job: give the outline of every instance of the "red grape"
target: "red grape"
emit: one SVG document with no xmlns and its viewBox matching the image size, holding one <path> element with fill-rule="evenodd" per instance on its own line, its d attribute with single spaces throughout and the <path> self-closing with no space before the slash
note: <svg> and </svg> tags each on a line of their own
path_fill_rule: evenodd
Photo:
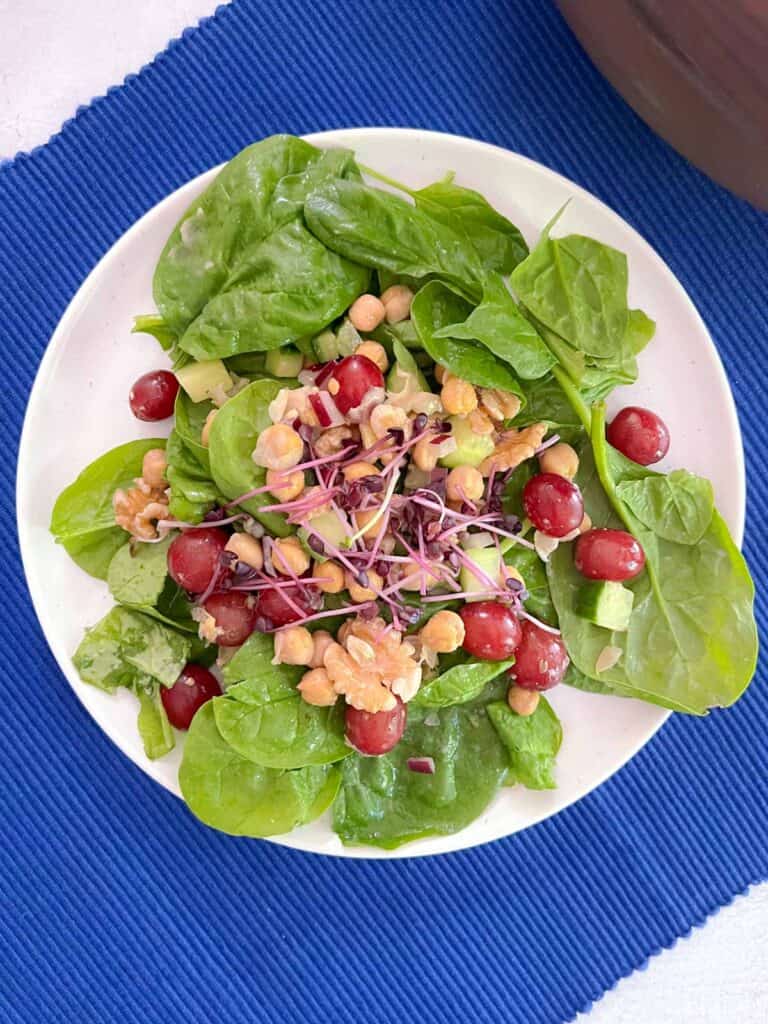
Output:
<svg viewBox="0 0 768 1024">
<path fill-rule="evenodd" d="M 203 608 L 214 618 L 217 629 L 216 642 L 219 646 L 229 647 L 240 646 L 254 632 L 256 616 L 254 596 L 245 592 L 231 590 L 214 592 L 205 600 Z"/>
<path fill-rule="evenodd" d="M 536 529 L 551 537 L 560 538 L 567 535 L 579 527 L 584 517 L 584 508 L 581 494 L 577 486 L 565 477 L 551 473 L 542 473 L 532 477 L 525 486 L 523 493 L 523 504 L 527 516 Z"/>
<path fill-rule="evenodd" d="M 256 617 L 267 619 L 273 627 L 281 627 L 299 620 L 313 611 L 311 592 L 308 588 L 297 585 L 261 591 L 258 596 L 256 606 Z"/>
<path fill-rule="evenodd" d="M 569 659 L 565 645 L 560 636 L 549 632 L 527 620 L 522 622 L 522 637 L 515 654 L 515 663 L 508 673 L 511 679 L 521 688 L 540 691 L 547 690 L 561 682 L 569 665 Z"/>
<path fill-rule="evenodd" d="M 161 700 L 169 721 L 176 729 L 187 730 L 197 710 L 205 703 L 222 692 L 218 681 L 214 675 L 204 667 L 194 663 L 188 663 L 173 686 L 169 688 L 160 687 Z"/>
<path fill-rule="evenodd" d="M 641 465 L 651 465 L 661 460 L 667 453 L 670 443 L 670 436 L 666 424 L 652 411 L 645 408 L 629 406 L 621 410 L 607 427 L 606 434 L 608 442 L 628 458 Z"/>
<path fill-rule="evenodd" d="M 624 581 L 635 577 L 643 570 L 645 563 L 645 555 L 642 546 L 630 533 L 621 530 L 609 529 L 593 529 L 579 536 L 575 544 L 574 559 L 576 567 L 585 577 L 597 580 Z"/>
<path fill-rule="evenodd" d="M 345 358 L 334 368 L 331 378 L 339 384 L 339 390 L 334 394 L 333 390 L 329 388 L 338 409 L 343 414 L 358 406 L 369 391 L 374 387 L 384 388 L 384 380 L 382 372 L 373 361 L 364 356 L 351 355 Z"/>
<path fill-rule="evenodd" d="M 165 370 L 147 372 L 136 380 L 129 393 L 129 403 L 135 418 L 144 421 L 160 421 L 173 415 L 175 401 L 179 386 L 178 380 L 172 372 Z"/>
<path fill-rule="evenodd" d="M 521 633 L 520 622 L 508 606 L 496 601 L 481 601 L 465 604 L 459 612 L 465 627 L 464 650 L 476 657 L 494 661 L 504 660 L 512 655 L 520 641 Z"/>
<path fill-rule="evenodd" d="M 171 542 L 167 553 L 168 570 L 171 577 L 182 588 L 192 593 L 202 593 L 208 588 L 219 565 L 220 555 L 224 550 L 228 540 L 228 535 L 225 531 L 215 528 L 201 528 L 184 531 Z"/>
<path fill-rule="evenodd" d="M 386 754 L 395 747 L 400 740 L 405 729 L 407 717 L 407 706 L 398 699 L 394 709 L 374 713 L 358 710 L 347 704 L 345 711 L 345 731 L 347 741 L 360 753 L 366 755 L 379 755 Z"/>
</svg>

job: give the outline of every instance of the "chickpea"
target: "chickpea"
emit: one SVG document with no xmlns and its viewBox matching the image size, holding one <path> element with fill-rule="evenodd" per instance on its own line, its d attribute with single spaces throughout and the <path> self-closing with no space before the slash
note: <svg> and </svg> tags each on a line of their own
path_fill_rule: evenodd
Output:
<svg viewBox="0 0 768 1024">
<path fill-rule="evenodd" d="M 274 540 L 272 548 L 272 562 L 277 571 L 286 575 L 293 575 L 300 576 L 309 568 L 310 558 L 296 537 L 289 537 Z"/>
<path fill-rule="evenodd" d="M 363 530 L 362 537 L 366 540 L 374 540 L 378 535 L 381 524 L 381 516 L 378 516 L 379 510 L 379 506 L 374 506 L 370 508 L 356 510 L 352 515 L 355 527 L 355 531 Z"/>
<path fill-rule="evenodd" d="M 436 468 L 439 456 L 438 451 L 439 445 L 433 444 L 431 436 L 426 436 L 417 442 L 412 451 L 412 459 L 417 468 L 426 472 L 430 472 Z"/>
<path fill-rule="evenodd" d="M 393 534 L 391 533 L 386 533 L 382 539 L 380 544 L 379 549 L 382 554 L 393 554 L 395 550 L 397 542 Z"/>
<path fill-rule="evenodd" d="M 266 474 L 266 482 L 271 488 L 270 493 L 282 502 L 290 501 L 299 496 L 304 489 L 305 483 L 305 476 L 303 470 L 287 473 L 269 469 Z"/>
<path fill-rule="evenodd" d="M 383 439 L 391 428 L 405 430 L 409 423 L 406 411 L 401 407 L 385 403 L 374 407 L 370 415 L 370 425 L 377 439 Z"/>
<path fill-rule="evenodd" d="M 142 466 L 142 478 L 149 487 L 154 488 L 165 488 L 167 484 L 165 477 L 165 472 L 167 468 L 167 462 L 164 449 L 149 449 L 143 457 Z"/>
<path fill-rule="evenodd" d="M 304 449 L 304 442 L 298 433 L 286 424 L 279 423 L 266 428 L 260 435 L 251 458 L 257 465 L 274 470 L 289 470 L 296 466 L 301 460 Z"/>
<path fill-rule="evenodd" d="M 318 668 L 323 666 L 323 660 L 325 652 L 329 646 L 336 642 L 333 637 L 328 631 L 322 630 L 318 630 L 312 634 L 313 646 L 312 658 L 308 665 L 312 668 Z"/>
<path fill-rule="evenodd" d="M 403 321 L 409 317 L 414 294 L 411 289 L 404 285 L 392 285 L 381 294 L 381 301 L 384 305 L 387 322 L 391 324 Z"/>
<path fill-rule="evenodd" d="M 364 294 L 353 303 L 348 312 L 349 320 L 356 329 L 361 332 L 368 332 L 372 331 L 381 324 L 385 317 L 386 313 L 384 305 L 379 298 L 371 294 Z"/>
<path fill-rule="evenodd" d="M 472 433 L 483 436 L 492 434 L 495 428 L 493 422 L 487 414 L 478 408 L 469 414 L 468 420 Z"/>
<path fill-rule="evenodd" d="M 260 571 L 264 565 L 262 544 L 259 540 L 245 533 L 234 533 L 227 542 L 224 550 L 234 552 L 238 560 Z"/>
<path fill-rule="evenodd" d="M 482 475 L 476 468 L 469 466 L 459 466 L 450 471 L 446 480 L 446 495 L 449 500 L 456 501 L 477 501 L 482 497 L 485 487 Z"/>
<path fill-rule="evenodd" d="M 443 384 L 440 396 L 443 407 L 448 414 L 455 415 L 467 415 L 476 409 L 478 404 L 477 394 L 473 385 L 458 378 L 453 377 Z"/>
<path fill-rule="evenodd" d="M 438 383 L 443 384 L 446 380 L 446 376 L 447 372 L 445 368 L 440 364 L 435 364 L 434 370 L 434 374 L 436 379 Z"/>
<path fill-rule="evenodd" d="M 566 443 L 560 442 L 545 450 L 539 457 L 539 465 L 542 473 L 550 473 L 562 476 L 568 479 L 573 479 L 578 471 L 579 463 L 579 458 L 573 447 Z"/>
<path fill-rule="evenodd" d="M 581 523 L 579 527 L 579 533 L 582 534 L 588 532 L 592 527 L 592 521 L 589 515 L 585 512 L 584 516 Z"/>
<path fill-rule="evenodd" d="M 345 582 L 346 588 L 349 592 L 351 600 L 355 603 L 364 603 L 375 599 L 378 593 L 383 588 L 383 579 L 379 574 L 372 570 L 367 570 L 366 573 L 369 582 L 369 586 L 365 587 L 358 583 L 350 571 L 345 571 Z"/>
<path fill-rule="evenodd" d="M 312 635 L 304 626 L 290 626 L 277 632 L 274 637 L 274 657 L 271 664 L 303 665 L 308 666 L 312 663 L 314 648 L 314 643 Z"/>
<path fill-rule="evenodd" d="M 462 645 L 465 635 L 465 629 L 463 621 L 457 613 L 447 610 L 442 610 L 433 615 L 420 632 L 420 638 L 424 646 L 437 653 L 451 653 L 456 650 Z"/>
<path fill-rule="evenodd" d="M 345 481 L 352 482 L 367 476 L 379 475 L 379 471 L 375 466 L 370 463 L 361 461 L 362 462 L 355 462 L 343 469 L 343 474 Z"/>
<path fill-rule="evenodd" d="M 317 667 L 304 674 L 298 685 L 298 689 L 303 699 L 308 703 L 315 706 L 331 706 L 335 704 L 338 696 L 335 691 L 327 671 L 324 667 Z"/>
<path fill-rule="evenodd" d="M 404 563 L 400 563 L 400 577 L 403 581 L 402 586 L 402 590 L 418 592 L 422 590 L 422 582 L 426 590 L 430 590 L 440 583 L 440 577 L 432 572 L 429 572 L 413 560 Z"/>
<path fill-rule="evenodd" d="M 213 409 L 208 413 L 201 432 L 201 442 L 202 446 L 207 447 L 209 446 L 210 436 L 212 425 L 220 409 Z"/>
<path fill-rule="evenodd" d="M 316 585 L 321 592 L 334 594 L 339 592 L 345 588 L 344 570 L 338 564 L 331 561 L 326 561 L 321 563 L 315 563 L 312 574 L 316 578 L 321 578 L 325 581 Z"/>
<path fill-rule="evenodd" d="M 538 691 L 525 689 L 514 685 L 509 688 L 507 695 L 507 702 L 512 711 L 521 716 L 527 717 L 533 714 L 539 705 L 540 695 Z"/>
<path fill-rule="evenodd" d="M 362 342 L 355 351 L 355 355 L 366 357 L 371 361 L 384 373 L 388 370 L 389 363 L 386 351 L 382 345 L 375 341 L 369 339 Z"/>
</svg>

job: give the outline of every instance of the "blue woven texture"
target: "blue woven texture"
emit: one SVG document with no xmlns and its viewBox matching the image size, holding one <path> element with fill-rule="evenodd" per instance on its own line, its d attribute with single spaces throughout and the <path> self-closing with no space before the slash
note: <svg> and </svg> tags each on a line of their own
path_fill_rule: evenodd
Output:
<svg viewBox="0 0 768 1024">
<path fill-rule="evenodd" d="M 700 720 L 676 718 L 612 780 L 568 811 L 524 834 L 472 851 L 435 859 L 370 863 L 314 858 L 260 842 L 231 839 L 200 827 L 177 801 L 128 764 L 82 710 L 54 663 L 30 608 L 10 527 L 0 532 L 5 577 L 5 624 L 25 643 L 7 656 L 0 724 L 3 778 L 0 788 L 0 1018 L 4 1022 L 340 1022 L 467 1021 L 559 1024 L 746 887 L 768 875 L 765 687 L 760 679 L 735 709 Z M 39 358 L 66 304 L 97 260 L 137 217 L 175 187 L 264 134 L 364 124 L 414 125 L 474 136 L 520 151 L 570 176 L 613 206 L 649 239 L 678 275 L 707 320 L 733 383 L 744 429 L 751 481 L 747 552 L 757 580 L 765 578 L 763 447 L 767 257 L 766 218 L 706 180 L 651 133 L 599 76 L 550 4 L 539 0 L 409 3 L 391 0 L 267 4 L 238 0 L 177 42 L 149 67 L 77 115 L 47 146 L 0 168 L 0 325 L 7 375 L 0 399 L 7 434 L 16 437 Z M 10 525 L 13 505 L 13 458 L 2 459 L 2 510 Z"/>
</svg>

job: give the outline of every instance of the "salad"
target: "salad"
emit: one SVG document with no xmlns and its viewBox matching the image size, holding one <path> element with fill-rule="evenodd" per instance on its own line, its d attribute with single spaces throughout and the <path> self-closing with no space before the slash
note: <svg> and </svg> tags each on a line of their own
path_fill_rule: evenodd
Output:
<svg viewBox="0 0 768 1024">
<path fill-rule="evenodd" d="M 661 474 L 652 468 L 670 449 L 670 434 L 657 412 L 630 405 L 606 421 L 605 400 L 615 388 L 637 380 L 637 356 L 653 337 L 655 324 L 643 310 L 629 308 L 627 259 L 593 237 L 557 234 L 557 214 L 531 250 L 519 230 L 479 194 L 447 178 L 416 191 L 357 164 L 351 151 L 318 149 L 298 138 L 278 135 L 250 146 L 228 163 L 182 216 L 159 258 L 153 281 L 157 313 L 137 316 L 133 330 L 153 334 L 173 368 L 147 372 L 130 388 L 130 406 L 139 421 L 173 421 L 169 436 L 128 441 L 98 458 L 59 496 L 52 513 L 51 532 L 83 570 L 106 582 L 116 606 L 86 633 L 73 658 L 82 680 L 110 692 L 126 686 L 138 698 L 138 727 L 148 758 L 164 757 L 186 731 L 178 782 L 188 807 L 204 823 L 228 833 L 258 837 L 288 832 L 331 808 L 333 827 L 344 843 L 393 847 L 423 836 L 454 833 L 481 814 L 500 786 L 554 788 L 562 729 L 546 694 L 558 684 L 696 715 L 735 702 L 753 677 L 757 651 L 752 579 L 714 504 L 710 482 L 683 469 Z"/>
</svg>

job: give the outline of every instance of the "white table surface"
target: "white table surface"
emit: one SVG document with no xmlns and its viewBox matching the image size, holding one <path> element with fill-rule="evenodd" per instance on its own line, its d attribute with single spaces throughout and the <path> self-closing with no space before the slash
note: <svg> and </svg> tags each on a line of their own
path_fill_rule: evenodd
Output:
<svg viewBox="0 0 768 1024">
<path fill-rule="evenodd" d="M 63 4 L 58 0 L 0 0 L 0 160 L 45 142 L 77 108 L 136 71 L 184 29 L 215 10 L 216 0 L 78 0 Z M 768 1022 L 768 887 L 768 883 L 752 890 L 676 946 L 652 959 L 648 967 L 624 980 L 579 1020 L 579 1024 L 761 1024 Z"/>
</svg>

